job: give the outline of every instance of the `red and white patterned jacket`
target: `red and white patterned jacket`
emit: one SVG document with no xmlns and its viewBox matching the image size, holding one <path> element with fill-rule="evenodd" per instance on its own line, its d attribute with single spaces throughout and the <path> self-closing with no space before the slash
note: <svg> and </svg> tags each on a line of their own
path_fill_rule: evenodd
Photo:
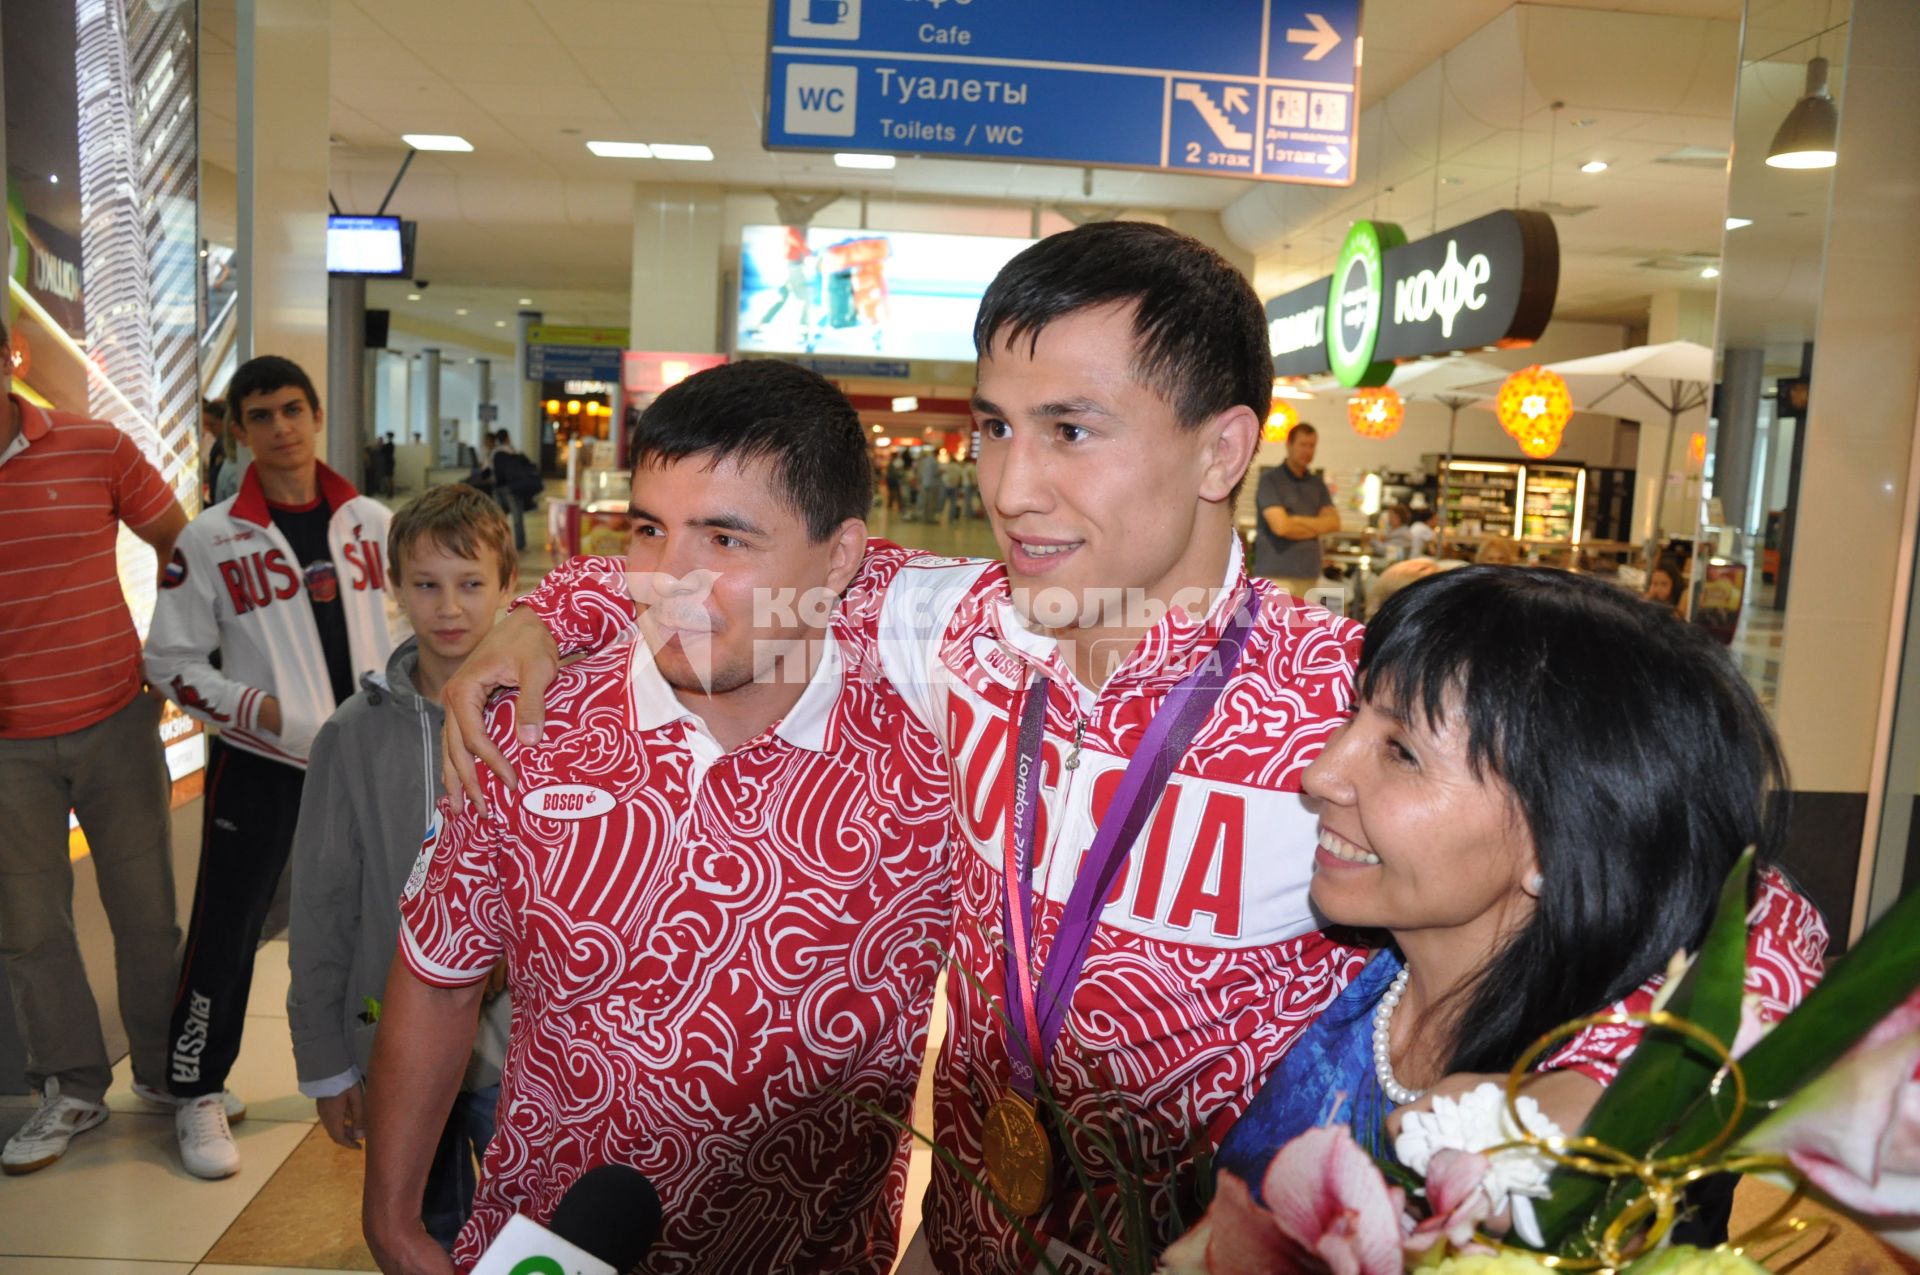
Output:
<svg viewBox="0 0 1920 1275">
<path fill-rule="evenodd" d="M 907 1137 L 943 940 L 950 930 L 950 794 L 935 742 L 888 687 L 867 677 L 878 587 L 906 555 L 874 552 L 832 621 L 835 640 L 791 711 L 760 736 L 726 752 L 664 682 L 644 642 L 624 641 L 562 670 L 549 690 L 543 746 L 525 749 L 512 742 L 511 702 L 493 705 L 488 724 L 522 780 L 511 793 L 487 773 L 488 818 L 441 805 L 442 828 L 423 854 L 402 900 L 401 955 L 415 975 L 434 986 L 469 986 L 506 956 L 514 1005 L 497 1128 L 456 1257 L 465 1269 L 516 1210 L 543 1222 L 580 1174 L 602 1162 L 632 1165 L 651 1178 L 662 1200 L 666 1230 L 643 1265 L 648 1272 L 797 1271 L 882 1275 L 892 1267 L 907 1165 Z M 627 625 L 632 607 L 611 596 L 597 620 Z"/>
<path fill-rule="evenodd" d="M 1000 564 L 929 557 L 914 558 L 889 584 L 879 629 L 879 669 L 946 750 L 958 820 L 948 1031 L 934 1078 L 935 1140 L 977 1175 L 983 1113 L 1009 1089 L 1000 886 L 1010 788 L 1006 771 L 1017 689 L 1043 673 L 1051 683 L 1035 867 L 1035 963 L 1043 969 L 1075 875 L 1134 747 L 1165 695 L 1212 648 L 1241 589 L 1257 592 L 1262 610 L 1230 685 L 1177 768 L 1101 918 L 1047 1081 L 1080 1121 L 1132 1134 L 1131 1157 L 1166 1186 L 1151 1193 L 1160 1246 L 1175 1236 L 1172 1186 L 1197 1136 L 1217 1142 L 1303 1028 L 1336 997 L 1370 954 L 1325 935 L 1307 903 L 1318 819 L 1303 805 L 1299 778 L 1349 712 L 1362 629 L 1248 576 L 1223 545 L 1223 591 L 1214 610 L 1197 622 L 1176 607 L 1127 653 L 1097 693 L 1080 685 L 1054 640 L 1028 628 L 1012 605 Z M 997 1210 L 938 1156 L 923 1218 L 939 1270 L 1027 1275 L 1037 1262 Z M 1755 912 L 1754 977 L 1789 1008 L 1816 978 L 1826 933 L 1812 907 L 1773 878 Z M 557 571 L 531 601 L 567 650 L 611 641 L 633 611 L 604 581 L 618 576 L 619 564 L 603 560 Z M 1062 1181 L 1032 1229 L 1091 1254 L 1099 1251 L 1086 1198 Z M 1630 1029 L 1579 1037 L 1555 1060 L 1606 1081 L 1638 1038 Z M 1122 1171 L 1088 1136 L 1074 1140 L 1100 1198 Z M 1064 768 L 1079 727 L 1079 765 Z"/>
</svg>

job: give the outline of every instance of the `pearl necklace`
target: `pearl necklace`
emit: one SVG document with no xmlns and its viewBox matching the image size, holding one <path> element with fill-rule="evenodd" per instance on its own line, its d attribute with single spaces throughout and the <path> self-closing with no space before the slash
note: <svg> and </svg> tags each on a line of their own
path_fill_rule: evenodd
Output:
<svg viewBox="0 0 1920 1275">
<path fill-rule="evenodd" d="M 1403 967 L 1383 996 L 1373 1015 L 1372 1034 L 1375 1074 L 1384 1094 L 1394 1106 L 1404 1106 L 1418 1101 L 1426 1091 L 1410 1089 L 1400 1084 L 1393 1071 L 1391 1059 L 1391 1023 L 1393 1015 L 1404 994 L 1410 980 L 1410 970 Z"/>
</svg>

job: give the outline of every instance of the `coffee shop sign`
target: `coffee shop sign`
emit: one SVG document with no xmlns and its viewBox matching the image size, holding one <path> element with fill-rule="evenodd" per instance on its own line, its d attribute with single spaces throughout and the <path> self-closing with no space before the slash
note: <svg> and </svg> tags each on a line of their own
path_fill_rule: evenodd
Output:
<svg viewBox="0 0 1920 1275">
<path fill-rule="evenodd" d="M 1531 211 L 1501 211 L 1412 244 L 1394 223 L 1360 221 L 1348 232 L 1332 276 L 1269 301 L 1266 306 L 1276 376 L 1313 376 L 1331 371 L 1344 385 L 1383 385 L 1396 362 L 1459 349 L 1527 345 L 1537 338 L 1551 317 L 1558 278 L 1558 239 L 1550 217 Z"/>
<path fill-rule="evenodd" d="M 1442 336 L 1451 340 L 1454 320 L 1461 310 L 1480 310 L 1486 303 L 1485 285 L 1491 277 L 1492 265 L 1486 254 L 1476 254 L 1463 264 L 1459 259 L 1457 241 L 1448 240 L 1448 257 L 1439 271 L 1428 269 L 1394 283 L 1393 322 L 1398 325 L 1440 316 Z M 1326 305 L 1314 305 L 1303 311 L 1274 319 L 1270 324 L 1271 347 L 1275 354 L 1290 353 L 1324 344 Z M 1342 297 L 1342 306 L 1355 309 L 1374 305 L 1374 294 L 1364 287 Z M 1367 316 L 1354 314 L 1351 321 L 1357 325 Z"/>
</svg>

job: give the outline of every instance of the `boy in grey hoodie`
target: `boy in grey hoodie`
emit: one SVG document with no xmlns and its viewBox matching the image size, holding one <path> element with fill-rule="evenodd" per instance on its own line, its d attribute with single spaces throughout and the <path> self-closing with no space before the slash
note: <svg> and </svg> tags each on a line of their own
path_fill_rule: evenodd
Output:
<svg viewBox="0 0 1920 1275">
<path fill-rule="evenodd" d="M 414 633 L 323 726 L 313 744 L 292 854 L 289 1019 L 301 1092 L 315 1099 L 322 1125 L 337 1143 L 358 1149 L 364 1128 L 364 1093 L 380 1001 L 399 934 L 398 900 L 434 821 L 440 790 L 441 687 L 491 627 L 511 592 L 518 567 L 510 528 L 494 502 L 469 486 L 432 488 L 394 516 L 388 536 L 389 579 Z M 491 1137 L 510 1008 L 508 996 L 493 995 L 482 1014 L 474 1053 L 427 1180 L 422 1212 L 431 1235 L 449 1249 L 470 1211 L 476 1161 Z"/>
</svg>

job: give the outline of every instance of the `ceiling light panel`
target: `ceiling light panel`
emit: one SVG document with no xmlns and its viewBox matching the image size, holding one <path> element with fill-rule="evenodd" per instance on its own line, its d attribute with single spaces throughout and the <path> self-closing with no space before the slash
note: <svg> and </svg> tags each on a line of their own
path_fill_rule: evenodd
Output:
<svg viewBox="0 0 1920 1275">
<path fill-rule="evenodd" d="M 462 137 L 455 135 L 421 134 L 404 134 L 401 139 L 415 149 L 421 151 L 450 152 L 466 153 L 474 150 L 473 145 Z"/>
<path fill-rule="evenodd" d="M 705 145 L 655 143 L 650 146 L 653 157 L 657 159 L 675 161 L 710 162 L 715 158 L 713 150 Z"/>
</svg>

